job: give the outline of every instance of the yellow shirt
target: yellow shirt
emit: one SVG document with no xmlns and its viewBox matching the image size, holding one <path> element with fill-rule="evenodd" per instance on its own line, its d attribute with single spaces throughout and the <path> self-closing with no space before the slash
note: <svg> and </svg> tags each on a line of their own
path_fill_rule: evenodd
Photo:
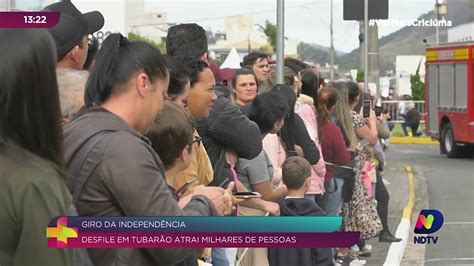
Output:
<svg viewBox="0 0 474 266">
<path fill-rule="evenodd" d="M 191 162 L 188 168 L 179 173 L 178 173 L 172 186 L 176 191 L 188 181 L 196 177 L 198 182 L 194 182 L 185 193 L 185 195 L 191 193 L 196 186 L 201 185 L 206 185 L 210 183 L 213 179 L 213 171 L 211 163 L 204 146 L 201 142 L 199 146 L 195 143 L 193 146 L 191 154 Z M 195 136 L 199 136 L 196 130 L 194 133 Z"/>
</svg>

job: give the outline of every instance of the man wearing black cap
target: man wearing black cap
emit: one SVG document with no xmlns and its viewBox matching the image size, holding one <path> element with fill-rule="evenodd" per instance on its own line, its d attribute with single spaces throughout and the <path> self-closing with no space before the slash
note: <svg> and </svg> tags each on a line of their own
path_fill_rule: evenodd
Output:
<svg viewBox="0 0 474 266">
<path fill-rule="evenodd" d="M 88 49 L 88 34 L 91 34 L 101 29 L 104 25 L 104 18 L 100 12 L 94 11 L 82 14 L 69 0 L 65 0 L 65 1 L 54 3 L 44 8 L 43 11 L 53 11 L 61 13 L 59 22 L 54 26 L 48 29 L 56 43 L 58 58 L 57 68 L 70 68 L 80 70 L 82 70 L 87 57 Z"/>
</svg>

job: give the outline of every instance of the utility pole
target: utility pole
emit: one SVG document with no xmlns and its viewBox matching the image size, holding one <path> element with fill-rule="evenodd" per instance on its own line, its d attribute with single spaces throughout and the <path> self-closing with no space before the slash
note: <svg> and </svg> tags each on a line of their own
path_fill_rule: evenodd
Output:
<svg viewBox="0 0 474 266">
<path fill-rule="evenodd" d="M 446 15 L 447 11 L 447 5 L 445 1 L 446 0 L 436 0 L 435 9 L 436 18 L 439 22 L 439 20 L 444 20 L 444 16 Z M 437 22 L 435 29 L 436 27 L 436 44 L 438 47 L 439 43 L 439 26 Z"/>
<path fill-rule="evenodd" d="M 435 28 L 436 30 L 436 46 L 440 45 L 439 44 L 439 27 L 437 23 Z M 439 4 L 438 0 L 436 0 L 435 9 L 436 19 L 439 19 Z"/>
<path fill-rule="evenodd" d="M 368 19 L 369 15 L 368 13 L 369 9 L 368 0 L 364 0 L 364 89 L 367 90 L 368 88 L 368 40 L 367 36 L 368 30 L 368 24 L 369 20 Z"/>
<path fill-rule="evenodd" d="M 277 80 L 277 84 L 283 84 L 284 78 L 283 80 L 284 64 L 284 0 L 277 0 L 277 21 L 276 52 L 276 66 Z"/>
<path fill-rule="evenodd" d="M 370 26 L 367 36 L 368 46 L 368 82 L 375 83 L 376 85 L 376 92 L 378 98 L 381 94 L 380 88 L 379 75 L 379 54 L 378 31 L 378 27 L 376 24 Z"/>
<path fill-rule="evenodd" d="M 359 39 L 360 43 L 360 69 L 363 69 L 364 73 L 364 89 L 368 91 L 368 82 L 375 83 L 377 88 L 377 96 L 380 97 L 379 66 L 379 55 L 378 32 L 378 28 L 376 24 L 369 27 L 364 21 L 360 21 L 359 29 L 360 31 Z"/>
<path fill-rule="evenodd" d="M 330 80 L 333 81 L 334 81 L 334 59 L 335 53 L 334 49 L 333 36 L 333 0 L 331 0 L 330 5 Z"/>
</svg>

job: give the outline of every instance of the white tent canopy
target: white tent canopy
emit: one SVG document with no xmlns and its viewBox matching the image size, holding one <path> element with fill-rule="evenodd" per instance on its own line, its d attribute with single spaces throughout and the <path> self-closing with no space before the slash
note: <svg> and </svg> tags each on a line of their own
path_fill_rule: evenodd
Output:
<svg viewBox="0 0 474 266">
<path fill-rule="evenodd" d="M 238 69 L 242 67 L 240 65 L 241 61 L 240 57 L 238 54 L 237 50 L 234 48 L 232 48 L 229 54 L 225 60 L 220 67 L 220 69 L 228 68 L 233 69 Z"/>
</svg>

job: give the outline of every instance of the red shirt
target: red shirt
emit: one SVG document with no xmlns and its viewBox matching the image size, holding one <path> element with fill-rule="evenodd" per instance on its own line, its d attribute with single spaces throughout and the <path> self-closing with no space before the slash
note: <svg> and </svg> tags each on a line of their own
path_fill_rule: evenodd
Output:
<svg viewBox="0 0 474 266">
<path fill-rule="evenodd" d="M 349 162 L 350 158 L 350 152 L 347 150 L 341 130 L 335 124 L 328 120 L 328 121 L 324 123 L 321 129 L 322 133 L 322 138 L 321 147 L 323 155 L 324 161 L 332 163 L 338 165 L 345 165 Z M 330 182 L 334 176 L 334 167 L 332 166 L 326 165 L 326 173 L 324 178 L 326 183 Z"/>
</svg>

